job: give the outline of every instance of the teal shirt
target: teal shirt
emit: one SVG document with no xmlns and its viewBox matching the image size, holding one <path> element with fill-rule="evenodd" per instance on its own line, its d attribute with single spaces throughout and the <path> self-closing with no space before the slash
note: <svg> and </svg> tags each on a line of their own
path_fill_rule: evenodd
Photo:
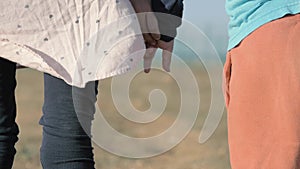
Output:
<svg viewBox="0 0 300 169">
<path fill-rule="evenodd" d="M 287 14 L 295 14 L 300 13 L 300 0 L 226 0 L 226 10 L 230 18 L 229 27 L 229 40 L 228 51 L 236 46 L 246 37 L 252 32 L 261 26 L 271 21 L 282 17 Z"/>
</svg>

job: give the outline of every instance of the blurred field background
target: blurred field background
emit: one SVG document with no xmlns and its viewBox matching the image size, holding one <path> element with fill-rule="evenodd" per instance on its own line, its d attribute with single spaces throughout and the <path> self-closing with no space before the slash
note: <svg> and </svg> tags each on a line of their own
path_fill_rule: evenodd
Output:
<svg viewBox="0 0 300 169">
<path fill-rule="evenodd" d="M 211 99 L 210 91 L 210 82 L 206 71 L 202 65 L 198 63 L 191 66 L 193 72 L 198 82 L 201 98 L 200 110 L 195 124 L 192 130 L 181 143 L 171 150 L 161 155 L 155 157 L 144 159 L 131 159 L 116 156 L 105 151 L 96 145 L 94 150 L 97 169 L 230 169 L 227 138 L 226 119 L 226 112 L 224 112 L 223 118 L 216 131 L 208 141 L 204 144 L 198 144 L 198 138 L 209 108 Z M 121 133 L 135 137 L 147 137 L 157 135 L 172 125 L 175 120 L 179 110 L 180 99 L 178 86 L 174 80 L 167 74 L 160 71 L 153 71 L 149 75 L 139 74 L 132 82 L 129 95 L 132 102 L 136 109 L 143 111 L 147 110 L 150 105 L 148 100 L 149 92 L 154 89 L 159 88 L 163 90 L 167 97 L 168 102 L 165 111 L 161 117 L 154 122 L 142 125 L 128 121 L 121 116 L 116 109 L 113 103 L 110 89 L 111 79 L 107 79 L 100 82 L 99 88 L 98 103 L 106 119 L 112 127 Z M 39 158 L 39 151 L 42 133 L 41 127 L 38 123 L 41 113 L 43 101 L 43 74 L 34 70 L 26 69 L 22 69 L 17 72 L 18 87 L 17 88 L 17 102 L 18 114 L 17 119 L 20 129 L 19 141 L 17 144 L 17 153 L 13 169 L 41 169 Z M 223 60 L 226 52 L 227 42 L 227 25 L 228 19 L 226 16 L 224 7 L 225 1 L 212 0 L 210 1 L 186 0 L 184 18 L 199 28 L 210 40 Z M 201 45 L 201 38 L 193 40 Z M 206 47 L 203 46 L 203 54 L 205 54 Z M 184 50 L 176 48 L 177 52 Z M 185 56 L 187 51 L 184 51 Z"/>
<path fill-rule="evenodd" d="M 204 144 L 198 144 L 198 138 L 210 105 L 210 83 L 205 69 L 201 66 L 195 66 L 192 69 L 197 79 L 201 96 L 201 100 L 200 109 L 196 123 L 192 130 L 184 140 L 177 146 L 173 149 L 161 155 L 155 157 L 144 159 L 131 159 L 116 156 L 105 151 L 95 144 L 95 160 L 97 169 L 118 169 L 122 168 L 129 169 L 223 169 L 230 169 L 227 138 L 226 119 L 226 113 L 224 112 L 223 118 L 218 128 L 211 138 Z M 154 89 L 159 88 L 164 91 L 167 97 L 168 101 L 166 109 L 164 113 L 159 119 L 152 123 L 148 124 L 137 124 L 129 121 L 120 116 L 113 104 L 112 98 L 110 90 L 111 79 L 107 79 L 100 82 L 99 89 L 98 103 L 106 119 L 110 125 L 120 132 L 127 135 L 137 137 L 147 137 L 155 135 L 162 132 L 172 124 L 176 118 L 179 108 L 180 99 L 178 87 L 176 83 L 168 74 L 156 70 L 147 75 L 140 73 L 132 82 L 129 95 L 134 106 L 141 111 L 148 109 L 150 105 L 148 101 L 149 92 Z M 39 150 L 41 142 L 41 127 L 38 123 L 41 114 L 41 110 L 43 102 L 43 77 L 42 73 L 28 69 L 22 69 L 17 72 L 18 87 L 17 88 L 17 101 L 18 115 L 17 120 L 20 126 L 19 142 L 17 144 L 17 154 L 15 160 L 14 169 L 41 169 L 39 158 Z"/>
</svg>

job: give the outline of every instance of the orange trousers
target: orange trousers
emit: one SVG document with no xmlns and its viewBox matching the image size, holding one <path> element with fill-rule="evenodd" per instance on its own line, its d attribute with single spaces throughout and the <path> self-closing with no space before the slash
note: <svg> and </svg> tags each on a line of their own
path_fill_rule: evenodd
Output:
<svg viewBox="0 0 300 169">
<path fill-rule="evenodd" d="M 228 52 L 226 62 L 224 68 L 224 86 L 226 104 L 228 112 L 228 137 L 230 154 L 230 158 L 232 169 L 300 169 L 300 14 L 295 15 L 290 15 L 268 23 L 253 32 L 236 47 Z"/>
</svg>

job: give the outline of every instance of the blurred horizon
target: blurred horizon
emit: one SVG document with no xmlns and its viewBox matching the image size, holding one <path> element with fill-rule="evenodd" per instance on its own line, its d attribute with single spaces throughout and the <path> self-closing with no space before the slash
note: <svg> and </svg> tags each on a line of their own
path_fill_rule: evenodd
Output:
<svg viewBox="0 0 300 169">
<path fill-rule="evenodd" d="M 196 26 L 199 30 L 203 32 L 213 44 L 222 60 L 224 60 L 227 51 L 228 39 L 228 35 L 227 30 L 229 18 L 226 13 L 225 6 L 225 1 L 212 0 L 210 1 L 189 0 L 185 0 L 184 3 L 185 7 L 184 8 L 184 17 L 182 18 Z M 193 41 L 200 44 L 203 39 L 196 39 Z M 181 46 L 177 45 L 178 47 L 177 51 L 183 50 Z M 203 53 L 207 53 L 204 50 Z"/>
</svg>

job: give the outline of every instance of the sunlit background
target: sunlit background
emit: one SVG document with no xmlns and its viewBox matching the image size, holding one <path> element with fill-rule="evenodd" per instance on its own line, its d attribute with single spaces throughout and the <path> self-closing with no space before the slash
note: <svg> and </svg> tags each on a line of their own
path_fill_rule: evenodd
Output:
<svg viewBox="0 0 300 169">
<path fill-rule="evenodd" d="M 161 155 L 155 157 L 144 159 L 131 159 L 117 156 L 103 150 L 95 144 L 95 160 L 97 169 L 204 169 L 230 169 L 227 138 L 226 119 L 226 112 L 224 112 L 223 118 L 216 131 L 206 143 L 202 144 L 198 143 L 198 138 L 211 103 L 211 86 L 209 77 L 207 71 L 199 59 L 190 65 L 192 70 L 198 83 L 201 99 L 199 114 L 195 124 L 192 130 L 182 142 L 173 149 Z M 136 109 L 143 111 L 147 110 L 149 106 L 148 96 L 150 91 L 157 88 L 163 90 L 167 97 L 168 102 L 164 113 L 158 120 L 150 124 L 137 124 L 124 119 L 117 111 L 112 100 L 111 91 L 111 79 L 107 79 L 100 82 L 99 89 L 98 103 L 105 117 L 112 127 L 124 134 L 136 137 L 147 137 L 159 134 L 171 125 L 174 121 L 178 113 L 180 102 L 180 92 L 175 80 L 167 74 L 158 70 L 154 70 L 149 74 L 139 73 L 132 82 L 129 95 L 132 102 Z M 42 130 L 38 123 L 42 113 L 43 95 L 43 77 L 42 73 L 28 69 L 18 70 L 17 77 L 18 82 L 17 95 L 18 115 L 17 120 L 20 126 L 21 132 L 19 136 L 20 140 L 17 144 L 17 154 L 15 160 L 14 169 L 41 169 L 39 158 L 39 150 L 41 142 Z M 224 61 L 227 45 L 227 28 L 228 18 L 224 9 L 225 1 L 213 0 L 208 1 L 192 0 L 185 0 L 185 6 L 184 19 L 197 26 L 208 38 L 212 43 L 221 59 Z M 182 48 L 177 42 L 175 52 L 187 61 L 198 58 L 194 54 Z M 203 45 L 202 39 L 193 39 L 195 44 Z M 203 53 L 204 57 L 210 57 L 203 47 Z"/>
<path fill-rule="evenodd" d="M 203 31 L 213 43 L 222 57 L 226 54 L 228 36 L 227 38 L 227 26 L 229 18 L 226 14 L 225 7 L 225 0 L 220 1 L 218 0 L 203 1 L 201 0 L 185 0 L 185 9 L 184 18 L 189 21 L 196 25 L 199 29 Z"/>
</svg>

